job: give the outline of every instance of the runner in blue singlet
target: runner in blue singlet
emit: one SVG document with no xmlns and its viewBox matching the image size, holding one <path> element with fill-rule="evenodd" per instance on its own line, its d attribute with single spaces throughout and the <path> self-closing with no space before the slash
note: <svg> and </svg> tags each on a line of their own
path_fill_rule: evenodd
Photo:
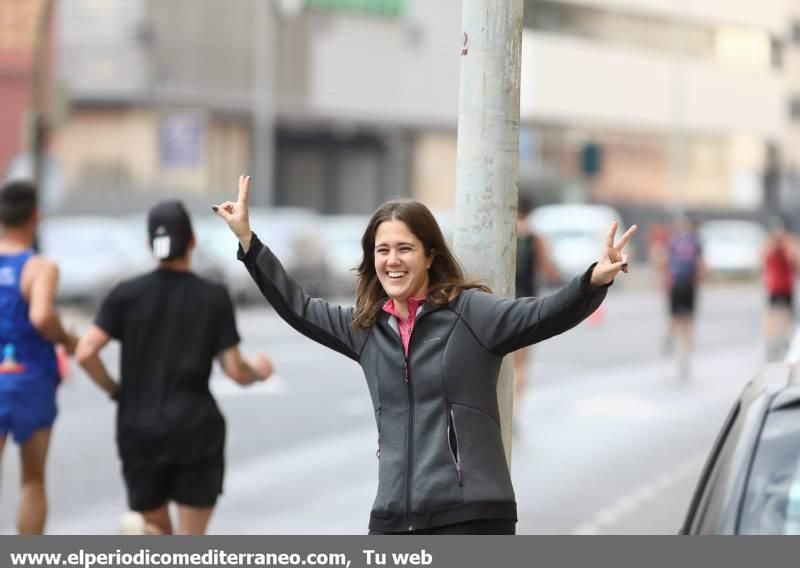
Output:
<svg viewBox="0 0 800 568">
<path fill-rule="evenodd" d="M 32 249 L 38 218 L 35 188 L 27 182 L 13 182 L 0 189 L 0 319 L 0 458 L 7 439 L 11 436 L 20 447 L 22 488 L 16 527 L 20 534 L 39 534 L 43 532 L 47 509 L 44 479 L 45 464 L 51 429 L 56 417 L 56 390 L 58 379 L 55 344 L 61 342 L 71 354 L 78 340 L 64 330 L 54 304 L 59 272 L 53 262 L 36 254 Z"/>
</svg>

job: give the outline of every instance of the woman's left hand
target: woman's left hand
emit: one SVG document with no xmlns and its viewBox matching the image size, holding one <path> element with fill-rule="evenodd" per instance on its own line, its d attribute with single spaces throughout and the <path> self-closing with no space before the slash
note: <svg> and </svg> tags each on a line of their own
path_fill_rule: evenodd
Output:
<svg viewBox="0 0 800 568">
<path fill-rule="evenodd" d="M 624 252 L 624 248 L 637 229 L 636 225 L 631 226 L 620 239 L 619 241 L 615 242 L 615 238 L 616 232 L 619 226 L 619 222 L 615 221 L 611 226 L 601 255 L 592 273 L 590 282 L 592 286 L 603 286 L 612 282 L 620 270 L 627 273 L 628 271 L 628 257 Z"/>
</svg>

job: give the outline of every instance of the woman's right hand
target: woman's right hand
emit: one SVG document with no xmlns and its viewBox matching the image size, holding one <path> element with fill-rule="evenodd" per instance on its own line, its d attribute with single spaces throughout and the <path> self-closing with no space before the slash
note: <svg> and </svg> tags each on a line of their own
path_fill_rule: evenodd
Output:
<svg viewBox="0 0 800 568">
<path fill-rule="evenodd" d="M 242 175 L 239 179 L 238 197 L 236 202 L 227 201 L 218 205 L 212 206 L 212 209 L 221 217 L 225 220 L 231 230 L 237 237 L 245 253 L 248 251 L 252 237 L 252 231 L 249 223 L 248 202 L 249 187 L 250 177 Z"/>
</svg>

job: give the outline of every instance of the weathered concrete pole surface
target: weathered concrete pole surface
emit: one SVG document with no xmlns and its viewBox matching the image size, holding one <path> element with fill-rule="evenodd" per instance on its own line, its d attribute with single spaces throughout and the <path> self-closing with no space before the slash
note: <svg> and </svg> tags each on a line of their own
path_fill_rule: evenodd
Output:
<svg viewBox="0 0 800 568">
<path fill-rule="evenodd" d="M 518 190 L 519 150 L 519 117 L 523 0 L 463 0 L 463 27 L 458 126 L 456 211 L 454 237 L 455 251 L 469 276 L 482 279 L 497 295 L 513 298 L 516 264 L 515 222 Z M 502 431 L 507 460 L 511 462 L 512 363 L 508 356 L 503 364 L 498 387 Z"/>
</svg>

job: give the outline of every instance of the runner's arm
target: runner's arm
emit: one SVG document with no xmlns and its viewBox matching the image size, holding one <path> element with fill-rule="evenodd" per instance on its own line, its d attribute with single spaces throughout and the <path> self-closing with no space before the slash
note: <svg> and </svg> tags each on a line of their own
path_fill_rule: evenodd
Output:
<svg viewBox="0 0 800 568">
<path fill-rule="evenodd" d="M 272 363 L 265 355 L 258 355 L 248 362 L 242 355 L 237 345 L 223 351 L 219 357 L 220 363 L 226 375 L 241 385 L 248 385 L 258 381 L 263 381 L 270 377 L 273 371 Z"/>
<path fill-rule="evenodd" d="M 56 292 L 58 285 L 59 273 L 57 265 L 45 259 L 40 259 L 35 266 L 36 272 L 31 282 L 28 296 L 29 308 L 29 318 L 31 323 L 44 338 L 54 343 L 59 343 L 65 346 L 69 354 L 74 354 L 78 338 L 74 334 L 66 331 L 63 326 L 59 315 L 55 307 Z"/>
<path fill-rule="evenodd" d="M 103 329 L 98 326 L 93 324 L 79 341 L 75 353 L 76 359 L 94 382 L 112 398 L 116 398 L 119 390 L 119 385 L 108 373 L 103 362 L 99 357 L 99 351 L 109 342 L 111 338 Z"/>
</svg>

